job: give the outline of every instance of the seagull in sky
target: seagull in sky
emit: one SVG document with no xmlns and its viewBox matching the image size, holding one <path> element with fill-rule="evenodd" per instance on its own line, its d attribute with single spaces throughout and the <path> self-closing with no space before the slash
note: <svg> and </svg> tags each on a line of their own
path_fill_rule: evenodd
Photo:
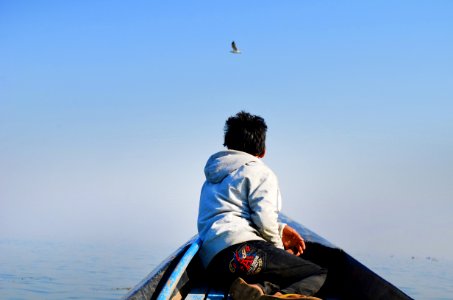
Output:
<svg viewBox="0 0 453 300">
<path fill-rule="evenodd" d="M 231 44 L 232 50 L 230 52 L 234 54 L 240 54 L 241 52 L 237 47 L 235 42 L 233 41 Z"/>
</svg>

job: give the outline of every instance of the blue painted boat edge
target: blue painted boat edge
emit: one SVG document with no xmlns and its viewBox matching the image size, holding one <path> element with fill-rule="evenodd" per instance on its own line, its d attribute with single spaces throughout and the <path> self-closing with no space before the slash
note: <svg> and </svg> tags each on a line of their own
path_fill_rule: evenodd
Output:
<svg viewBox="0 0 453 300">
<path fill-rule="evenodd" d="M 174 269 L 165 285 L 156 300 L 166 300 L 170 299 L 175 288 L 183 273 L 193 258 L 197 253 L 202 243 L 201 239 L 198 236 L 192 243 L 180 260 L 176 267 Z"/>
<path fill-rule="evenodd" d="M 158 277 L 165 272 L 171 263 L 179 256 L 181 256 L 181 253 L 186 251 L 187 248 L 198 238 L 198 234 L 197 234 L 171 254 L 151 271 L 150 273 L 133 288 L 121 299 L 124 300 L 150 299 L 155 292 L 154 288 L 156 287 L 159 282 Z M 155 287 L 151 287 L 152 284 Z"/>
</svg>

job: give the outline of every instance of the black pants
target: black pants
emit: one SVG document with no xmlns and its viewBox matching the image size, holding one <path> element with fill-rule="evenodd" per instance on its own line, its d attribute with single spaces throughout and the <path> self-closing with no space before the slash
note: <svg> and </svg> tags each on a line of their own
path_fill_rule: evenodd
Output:
<svg viewBox="0 0 453 300">
<path fill-rule="evenodd" d="M 208 274 L 209 278 L 218 282 L 220 280 L 229 284 L 239 276 L 249 283 L 255 283 L 260 285 L 266 294 L 272 294 L 279 292 L 286 294 L 291 293 L 295 293 L 309 296 L 315 294 L 323 285 L 327 275 L 327 270 L 309 261 L 288 253 L 282 249 L 276 248 L 273 244 L 263 241 L 250 241 L 243 243 L 231 246 L 223 250 L 215 256 L 208 267 Z"/>
</svg>

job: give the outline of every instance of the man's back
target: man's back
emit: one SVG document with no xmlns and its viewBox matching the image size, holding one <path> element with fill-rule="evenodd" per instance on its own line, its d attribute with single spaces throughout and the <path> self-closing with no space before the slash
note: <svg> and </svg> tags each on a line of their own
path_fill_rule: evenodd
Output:
<svg viewBox="0 0 453 300">
<path fill-rule="evenodd" d="M 233 150 L 219 152 L 210 157 L 205 168 L 206 181 L 203 186 L 200 199 L 198 226 L 199 233 L 204 242 L 201 251 L 201 255 L 204 265 L 207 266 L 213 256 L 228 246 L 251 240 L 266 240 L 274 244 L 279 248 L 283 248 L 278 226 L 277 218 L 281 203 L 277 180 L 272 171 L 258 158 L 245 152 Z"/>
<path fill-rule="evenodd" d="M 265 144 L 267 126 L 263 118 L 242 111 L 226 120 L 225 127 L 224 145 L 229 150 L 218 152 L 210 157 L 205 167 L 206 180 L 201 192 L 198 221 L 198 231 L 203 243 L 200 250 L 200 257 L 211 278 L 231 283 L 230 292 L 234 300 L 250 300 L 269 299 L 266 294 L 278 299 L 282 294 L 297 294 L 302 297 L 316 293 L 325 281 L 327 271 L 297 256 L 305 249 L 304 240 L 295 230 L 285 224 L 278 224 L 278 215 L 281 206 L 280 193 L 276 176 L 260 159 L 264 156 L 266 151 Z M 241 277 L 253 283 L 248 284 Z"/>
</svg>

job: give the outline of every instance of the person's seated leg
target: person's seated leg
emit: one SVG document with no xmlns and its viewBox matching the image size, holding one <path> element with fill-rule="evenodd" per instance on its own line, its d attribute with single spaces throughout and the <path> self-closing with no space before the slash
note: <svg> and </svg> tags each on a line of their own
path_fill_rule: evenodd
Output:
<svg viewBox="0 0 453 300">
<path fill-rule="evenodd" d="M 325 282 L 327 275 L 327 270 L 309 261 L 288 253 L 281 249 L 276 248 L 270 244 L 262 242 L 256 242 L 255 246 L 265 253 L 265 262 L 260 273 L 245 279 L 250 282 L 271 282 L 274 286 L 279 287 L 277 290 L 268 291 L 266 288 L 266 294 L 274 295 L 277 291 L 283 294 L 298 294 L 308 296 L 312 296 L 316 294 Z"/>
</svg>

